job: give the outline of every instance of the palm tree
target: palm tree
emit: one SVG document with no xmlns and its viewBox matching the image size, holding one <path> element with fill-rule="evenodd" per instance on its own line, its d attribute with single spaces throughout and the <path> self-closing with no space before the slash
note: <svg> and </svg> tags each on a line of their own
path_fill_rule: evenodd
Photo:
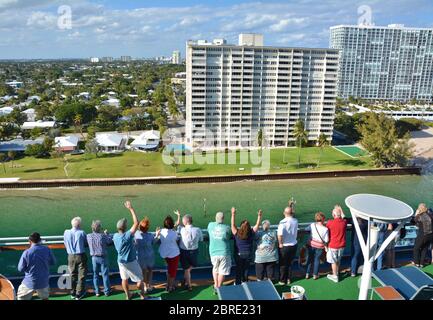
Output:
<svg viewBox="0 0 433 320">
<path fill-rule="evenodd" d="M 13 174 L 14 162 L 16 156 L 16 152 L 12 151 L 8 151 L 8 154 L 7 155 L 10 160 L 11 160 L 12 164 L 12 172 Z"/>
<path fill-rule="evenodd" d="M 4 172 L 6 175 L 6 169 L 5 165 L 6 155 L 4 153 L 0 153 L 0 162 L 2 163 Z"/>
<path fill-rule="evenodd" d="M 308 140 L 308 133 L 305 129 L 305 126 L 303 121 L 302 120 L 298 120 L 294 126 L 293 135 L 296 141 L 296 144 L 298 148 L 298 167 L 300 167 L 301 161 L 301 151 L 302 147 Z"/>
<path fill-rule="evenodd" d="M 74 125 L 76 130 L 76 133 L 80 132 L 81 135 L 84 140 L 84 138 L 82 124 L 82 116 L 80 114 L 76 114 L 73 120 L 74 121 Z"/>
<path fill-rule="evenodd" d="M 321 133 L 318 138 L 317 142 L 317 146 L 320 147 L 320 153 L 317 165 L 317 168 L 319 168 L 321 159 L 324 149 L 328 144 L 329 146 L 329 142 L 326 135 L 323 133 Z"/>
</svg>

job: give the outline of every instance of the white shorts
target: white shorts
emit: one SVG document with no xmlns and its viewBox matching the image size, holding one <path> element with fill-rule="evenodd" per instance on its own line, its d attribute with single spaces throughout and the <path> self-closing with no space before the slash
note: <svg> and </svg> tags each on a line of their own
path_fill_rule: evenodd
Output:
<svg viewBox="0 0 433 320">
<path fill-rule="evenodd" d="M 329 248 L 326 255 L 327 259 L 327 262 L 332 264 L 336 264 L 340 263 L 342 256 L 343 256 L 344 248 L 337 249 L 333 249 Z"/>
<path fill-rule="evenodd" d="M 47 300 L 49 297 L 49 287 L 41 289 L 31 289 L 27 287 L 23 284 L 21 284 L 18 289 L 17 295 L 17 299 L 20 300 L 31 300 L 33 296 L 34 293 L 36 292 L 39 298 L 43 300 Z"/>
<path fill-rule="evenodd" d="M 230 274 L 232 264 L 231 257 L 221 256 L 214 256 L 210 258 L 213 266 L 213 272 L 217 273 L 221 275 L 225 275 L 226 276 Z"/>
<path fill-rule="evenodd" d="M 142 270 L 137 260 L 135 260 L 126 264 L 122 263 L 118 263 L 119 267 L 120 276 L 122 280 L 125 280 L 132 279 L 130 280 L 136 283 L 142 281 L 143 281 L 143 277 Z"/>
</svg>

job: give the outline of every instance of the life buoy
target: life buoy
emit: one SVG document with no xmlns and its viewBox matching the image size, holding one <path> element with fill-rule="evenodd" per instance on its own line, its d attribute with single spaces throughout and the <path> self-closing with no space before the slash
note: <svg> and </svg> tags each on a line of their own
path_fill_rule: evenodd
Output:
<svg viewBox="0 0 433 320">
<path fill-rule="evenodd" d="M 0 276 L 0 300 L 15 300 L 16 298 L 15 290 L 11 282 L 5 277 L 1 275 Z"/>
</svg>

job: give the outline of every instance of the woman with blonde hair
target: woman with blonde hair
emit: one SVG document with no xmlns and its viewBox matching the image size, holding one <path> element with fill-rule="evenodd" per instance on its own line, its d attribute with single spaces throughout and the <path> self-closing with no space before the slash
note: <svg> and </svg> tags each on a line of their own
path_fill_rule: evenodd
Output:
<svg viewBox="0 0 433 320">
<path fill-rule="evenodd" d="M 306 231 L 311 231 L 311 237 L 309 243 L 309 251 L 307 263 L 306 279 L 310 279 L 312 266 L 314 265 L 313 272 L 313 278 L 314 280 L 318 279 L 319 268 L 320 264 L 320 260 L 324 250 L 327 250 L 329 239 L 329 229 L 325 226 L 325 222 L 326 216 L 321 212 L 317 212 L 315 215 L 315 222 L 306 228 Z"/>
<path fill-rule="evenodd" d="M 145 217 L 139 224 L 139 230 L 135 234 L 135 245 L 137 253 L 137 259 L 140 266 L 142 270 L 143 276 L 144 288 L 145 292 L 149 293 L 153 291 L 152 283 L 153 273 L 155 262 L 154 248 L 153 246 L 157 241 L 154 235 L 148 232 L 150 225 L 150 221 L 148 217 Z"/>
<path fill-rule="evenodd" d="M 426 254 L 429 247 L 433 241 L 432 218 L 427 207 L 423 202 L 418 207 L 414 220 L 417 227 L 418 227 L 417 236 L 415 240 L 415 244 L 413 253 L 414 259 L 413 264 L 418 267 L 424 266 Z"/>
</svg>

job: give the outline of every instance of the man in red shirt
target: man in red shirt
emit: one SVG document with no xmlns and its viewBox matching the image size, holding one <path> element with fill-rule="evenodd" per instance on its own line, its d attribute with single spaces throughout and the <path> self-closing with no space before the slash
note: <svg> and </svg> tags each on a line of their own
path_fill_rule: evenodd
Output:
<svg viewBox="0 0 433 320">
<path fill-rule="evenodd" d="M 327 261 L 331 264 L 332 268 L 332 275 L 328 274 L 328 279 L 337 283 L 339 280 L 339 268 L 344 249 L 346 245 L 346 232 L 347 222 L 344 215 L 342 208 L 336 204 L 332 213 L 333 217 L 333 220 L 328 221 L 327 225 L 326 225 L 329 230 L 329 237 L 330 239 L 327 252 Z"/>
</svg>

